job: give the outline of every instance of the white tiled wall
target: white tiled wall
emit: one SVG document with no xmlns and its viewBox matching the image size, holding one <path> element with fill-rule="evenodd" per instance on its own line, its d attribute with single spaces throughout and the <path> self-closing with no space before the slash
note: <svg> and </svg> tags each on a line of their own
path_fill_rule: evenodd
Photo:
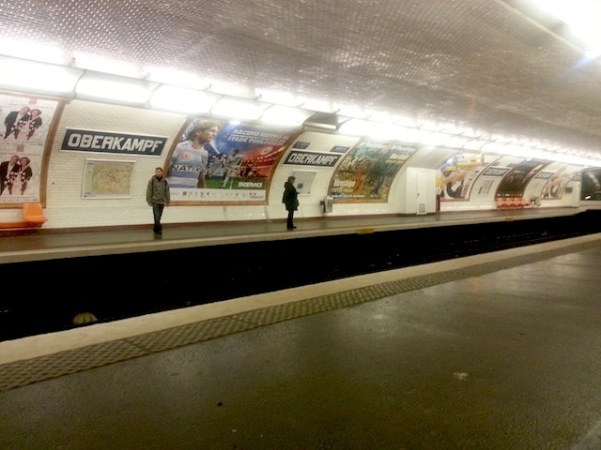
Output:
<svg viewBox="0 0 601 450">
<path fill-rule="evenodd" d="M 122 106 L 74 100 L 65 106 L 47 158 L 48 177 L 46 183 L 45 213 L 47 218 L 44 228 L 77 228 L 152 224 L 152 212 L 145 200 L 146 186 L 156 167 L 163 167 L 175 142 L 187 121 L 186 115 Z M 282 165 L 282 159 L 276 167 L 267 196 L 266 204 L 248 205 L 197 205 L 173 206 L 166 209 L 163 218 L 165 224 L 172 223 L 271 220 L 285 220 L 286 212 L 281 202 L 283 183 L 294 170 L 315 172 L 311 191 L 299 196 L 300 206 L 296 217 L 301 218 L 323 217 L 324 213 L 320 203 L 328 191 L 328 186 L 334 168 Z M 167 141 L 161 156 L 129 155 L 66 151 L 60 149 L 67 128 L 167 137 Z M 82 194 L 85 163 L 87 159 L 134 161 L 133 179 L 130 198 L 117 199 L 83 199 Z M 410 167 L 437 168 L 449 154 L 421 148 L 401 171 L 391 186 L 388 202 L 366 203 L 337 203 L 327 216 L 390 214 L 403 213 L 403 194 L 406 186 L 398 182 L 404 171 Z M 344 141 L 344 137 L 334 137 L 324 134 L 318 137 L 305 133 L 304 138 L 311 141 L 318 151 L 328 151 L 331 146 Z M 444 206 L 443 210 L 460 209 L 494 208 L 494 199 L 487 197 L 480 202 L 474 201 L 454 202 Z M 16 222 L 22 220 L 21 209 L 2 208 L 0 212 L 0 222 Z M 559 206 L 572 206 L 578 202 L 575 194 L 573 199 Z M 357 142 L 359 138 L 347 138 L 349 149 Z"/>
<path fill-rule="evenodd" d="M 45 212 L 48 220 L 44 228 L 65 228 L 143 224 L 152 222 L 152 213 L 145 200 L 146 186 L 156 167 L 163 166 L 172 144 L 186 120 L 185 115 L 74 100 L 66 105 L 51 150 L 48 168 L 46 208 Z M 161 156 L 134 156 L 114 154 L 66 151 L 60 150 L 66 128 L 71 128 L 169 137 Z M 135 161 L 131 194 L 131 198 L 121 199 L 83 199 L 82 194 L 85 159 L 116 160 Z"/>
</svg>

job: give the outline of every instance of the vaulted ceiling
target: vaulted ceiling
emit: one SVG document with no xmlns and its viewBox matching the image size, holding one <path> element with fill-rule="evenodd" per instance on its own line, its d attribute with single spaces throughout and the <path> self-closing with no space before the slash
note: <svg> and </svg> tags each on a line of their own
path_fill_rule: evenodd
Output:
<svg viewBox="0 0 601 450">
<path fill-rule="evenodd" d="M 67 55 L 83 52 L 148 66 L 169 67 L 228 82 L 245 84 L 255 89 L 276 89 L 307 97 L 430 121 L 466 126 L 508 136 L 537 138 L 547 143 L 601 152 L 601 66 L 595 61 L 586 61 L 583 52 L 563 35 L 559 26 L 531 16 L 528 1 L 470 0 L 41 0 L 0 0 L 0 40 L 11 39 L 13 56 L 19 52 L 19 42 L 34 41 L 61 48 Z"/>
</svg>

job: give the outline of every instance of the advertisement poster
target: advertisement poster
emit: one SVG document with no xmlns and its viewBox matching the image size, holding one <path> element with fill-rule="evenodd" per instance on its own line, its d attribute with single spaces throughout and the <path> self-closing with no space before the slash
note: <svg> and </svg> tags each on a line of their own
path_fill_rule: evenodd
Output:
<svg viewBox="0 0 601 450">
<path fill-rule="evenodd" d="M 511 166 L 510 169 L 500 182 L 496 191 L 495 198 L 499 199 L 508 198 L 517 198 L 521 199 L 524 195 L 525 190 L 528 183 L 550 162 L 530 159 Z"/>
<path fill-rule="evenodd" d="M 32 97 L 9 95 L 0 95 L 0 200 L 0 207 L 16 207 L 25 202 L 39 202 L 41 194 L 42 164 L 46 140 L 58 105 L 58 101 L 40 99 Z"/>
<path fill-rule="evenodd" d="M 252 125 L 220 122 L 199 118 L 190 122 L 179 141 L 168 158 L 167 177 L 171 190 L 171 201 L 179 204 L 226 203 L 230 202 L 255 204 L 265 202 L 274 167 L 284 150 L 298 133 L 298 129 L 273 129 Z"/>
<path fill-rule="evenodd" d="M 581 177 L 581 200 L 586 200 L 601 201 L 601 168 L 595 168 L 589 170 L 583 171 Z"/>
<path fill-rule="evenodd" d="M 328 195 L 332 196 L 335 202 L 387 202 L 391 183 L 402 166 L 418 148 L 402 144 L 387 144 L 368 142 L 360 142 L 360 143 L 349 152 L 335 170 L 329 188 Z"/>
<path fill-rule="evenodd" d="M 579 173 L 581 168 L 577 166 L 572 166 L 566 165 L 548 176 L 541 193 L 541 199 L 553 200 L 557 200 L 561 199 L 568 183 L 577 173 Z M 544 172 L 540 172 L 538 176 Z"/>
<path fill-rule="evenodd" d="M 437 180 L 437 192 L 442 201 L 468 200 L 472 186 L 478 177 L 495 158 L 478 152 L 462 152 L 447 161 L 440 169 L 440 174 Z"/>
</svg>

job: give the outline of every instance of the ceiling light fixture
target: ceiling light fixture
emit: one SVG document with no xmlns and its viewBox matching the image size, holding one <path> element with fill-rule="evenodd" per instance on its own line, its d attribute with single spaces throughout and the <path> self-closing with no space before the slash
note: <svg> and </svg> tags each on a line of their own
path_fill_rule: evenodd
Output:
<svg viewBox="0 0 601 450">
<path fill-rule="evenodd" d="M 301 126 L 312 113 L 312 112 L 288 106 L 278 105 L 272 105 L 266 109 L 261 117 L 261 121 L 268 124 L 290 126 Z"/>
<path fill-rule="evenodd" d="M 307 118 L 303 124 L 306 127 L 316 128 L 322 130 L 329 130 L 333 131 L 337 130 L 340 124 L 339 118 L 336 114 L 332 113 L 315 112 L 311 116 Z"/>
<path fill-rule="evenodd" d="M 154 108 L 164 110 L 189 114 L 199 114 L 208 113 L 216 102 L 221 96 L 202 91 L 173 86 L 167 85 L 160 85 L 154 92 L 150 100 L 150 106 Z"/>
<path fill-rule="evenodd" d="M 72 97 L 75 86 L 83 71 L 65 66 L 53 65 L 32 61 L 12 58 L 4 56 L 0 56 L 0 88 L 7 90 L 25 91 L 35 93 L 59 95 Z"/>
<path fill-rule="evenodd" d="M 143 106 L 148 102 L 152 93 L 153 86 L 147 81 L 111 75 L 103 73 L 93 72 L 86 71 L 77 83 L 75 89 L 76 97 L 81 99 L 102 101 L 119 104 Z"/>
<path fill-rule="evenodd" d="M 242 120 L 258 120 L 269 105 L 264 103 L 259 102 L 252 100 L 241 99 L 232 97 L 223 97 L 214 104 L 210 111 L 212 115 L 233 119 Z"/>
</svg>

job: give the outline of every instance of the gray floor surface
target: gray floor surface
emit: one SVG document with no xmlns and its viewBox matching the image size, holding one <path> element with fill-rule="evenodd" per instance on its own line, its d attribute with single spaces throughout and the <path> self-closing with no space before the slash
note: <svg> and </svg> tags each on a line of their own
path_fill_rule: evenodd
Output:
<svg viewBox="0 0 601 450">
<path fill-rule="evenodd" d="M 601 295 L 598 279 L 601 272 L 601 241 L 500 267 L 496 270 L 457 274 L 450 278 L 371 300 L 324 310 L 248 328 L 106 364 L 0 391 L 0 450 L 45 449 L 161 449 L 278 449 L 359 449 L 400 450 L 443 449 L 523 450 L 562 449 L 601 449 Z M 43 360 L 49 371 L 62 360 L 50 357 Z M 129 345 L 143 349 L 144 340 L 130 340 Z M 363 290 L 346 293 L 349 297 L 365 295 Z M 22 370 L 35 361 L 24 361 L 19 366 Z"/>
</svg>

